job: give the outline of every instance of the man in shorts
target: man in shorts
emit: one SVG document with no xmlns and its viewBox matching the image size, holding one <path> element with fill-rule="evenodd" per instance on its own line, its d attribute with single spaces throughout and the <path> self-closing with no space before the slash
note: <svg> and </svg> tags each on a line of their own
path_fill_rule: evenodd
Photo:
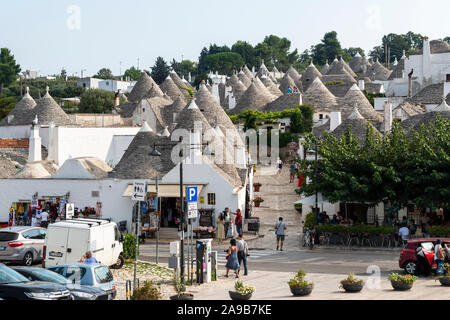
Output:
<svg viewBox="0 0 450 320">
<path fill-rule="evenodd" d="M 276 223 L 275 228 L 275 232 L 277 239 L 277 250 L 283 251 L 283 246 L 285 239 L 285 230 L 287 229 L 282 217 L 280 217 L 278 222 Z M 280 247 L 280 243 L 281 241 L 281 245 Z"/>
</svg>

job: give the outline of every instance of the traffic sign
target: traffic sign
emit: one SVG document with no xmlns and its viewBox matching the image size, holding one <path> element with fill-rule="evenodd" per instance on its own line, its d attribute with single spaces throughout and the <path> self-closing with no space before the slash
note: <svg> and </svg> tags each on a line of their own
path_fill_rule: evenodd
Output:
<svg viewBox="0 0 450 320">
<path fill-rule="evenodd" d="M 196 209 L 188 209 L 188 218 L 190 219 L 197 218 L 198 214 L 198 210 Z"/>
<path fill-rule="evenodd" d="M 74 214 L 74 204 L 72 203 L 67 203 L 66 206 L 66 219 L 72 219 L 72 218 Z"/>
<path fill-rule="evenodd" d="M 145 201 L 145 197 L 146 193 L 145 188 L 145 183 L 141 182 L 135 182 L 133 183 L 132 196 L 132 200 L 139 201 Z"/>
<path fill-rule="evenodd" d="M 187 188 L 188 202 L 197 202 L 198 194 L 198 188 L 195 186 L 190 186 L 188 187 Z"/>
</svg>

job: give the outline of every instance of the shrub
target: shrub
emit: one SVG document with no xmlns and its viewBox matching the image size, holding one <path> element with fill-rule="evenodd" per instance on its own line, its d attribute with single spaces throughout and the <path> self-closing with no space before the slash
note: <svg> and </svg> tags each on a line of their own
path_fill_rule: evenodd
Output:
<svg viewBox="0 0 450 320">
<path fill-rule="evenodd" d="M 294 278 L 289 280 L 288 285 L 291 287 L 300 288 L 308 286 L 312 286 L 314 285 L 313 282 L 309 282 L 304 279 L 306 275 L 306 273 L 302 270 L 300 268 Z"/>
<path fill-rule="evenodd" d="M 260 203 L 264 202 L 264 199 L 260 197 L 256 197 L 253 201 L 256 203 Z"/>
<path fill-rule="evenodd" d="M 314 212 L 311 212 L 306 215 L 304 226 L 308 228 L 313 228 L 315 226 L 316 222 L 316 220 Z"/>
<path fill-rule="evenodd" d="M 411 284 L 418 280 L 418 277 L 414 276 L 409 274 L 404 276 L 397 273 L 392 273 L 388 276 L 388 280 L 397 282 L 401 282 L 405 284 Z"/>
<path fill-rule="evenodd" d="M 136 236 L 131 234 L 126 234 L 124 239 L 123 248 L 123 255 L 125 259 L 134 259 L 135 257 L 136 240 Z M 139 244 L 138 246 L 138 256 L 139 254 Z"/>
<path fill-rule="evenodd" d="M 144 281 L 144 286 L 139 288 L 135 289 L 132 296 L 131 295 L 131 300 L 160 300 L 163 298 L 162 297 L 159 286 L 157 286 L 152 282 L 154 281 Z"/>
<path fill-rule="evenodd" d="M 346 279 L 340 281 L 340 282 L 342 285 L 347 284 L 352 284 L 361 283 L 364 281 L 361 279 L 359 279 L 355 277 L 353 273 L 350 273 Z"/>
<path fill-rule="evenodd" d="M 330 86 L 339 84 L 343 84 L 346 82 L 342 81 L 328 81 L 330 82 L 326 82 L 325 85 L 326 86 Z"/>
<path fill-rule="evenodd" d="M 242 281 L 238 280 L 235 284 L 235 288 L 236 292 L 237 292 L 242 295 L 247 295 L 247 294 L 255 292 L 255 288 L 252 286 L 245 286 Z"/>
<path fill-rule="evenodd" d="M 432 227 L 428 228 L 428 231 L 431 235 L 441 237 L 446 237 L 450 235 L 450 228 L 448 227 L 444 227 L 434 226 L 436 227 Z"/>
</svg>

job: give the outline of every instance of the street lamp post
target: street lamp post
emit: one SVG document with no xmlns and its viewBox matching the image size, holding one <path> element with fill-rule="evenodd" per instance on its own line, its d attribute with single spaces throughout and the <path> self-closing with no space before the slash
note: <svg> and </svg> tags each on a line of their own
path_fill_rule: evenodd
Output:
<svg viewBox="0 0 450 320">
<path fill-rule="evenodd" d="M 314 172 L 315 188 L 315 212 L 316 224 L 318 224 L 318 198 L 317 183 L 318 165 L 318 151 L 317 140 L 315 140 L 315 168 Z"/>
<path fill-rule="evenodd" d="M 158 203 L 159 199 L 158 194 L 159 196 L 158 183 L 158 175 L 156 175 L 155 183 L 156 191 L 156 199 L 155 210 L 158 216 L 158 220 L 156 234 L 157 239 L 156 244 L 156 264 L 158 264 L 159 252 L 159 235 L 160 221 L 159 208 Z M 149 154 L 151 156 L 161 157 L 161 153 L 156 150 L 155 148 L 156 144 L 154 144 L 153 149 Z"/>
</svg>

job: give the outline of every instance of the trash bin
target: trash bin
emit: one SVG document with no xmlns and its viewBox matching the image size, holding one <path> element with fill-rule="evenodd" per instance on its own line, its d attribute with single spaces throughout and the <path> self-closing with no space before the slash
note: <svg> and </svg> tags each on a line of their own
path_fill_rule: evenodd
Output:
<svg viewBox="0 0 450 320">
<path fill-rule="evenodd" d="M 254 218 L 249 218 L 247 219 L 248 227 L 248 231 L 252 231 L 259 232 L 260 226 L 260 219 L 257 217 L 252 217 Z"/>
</svg>

